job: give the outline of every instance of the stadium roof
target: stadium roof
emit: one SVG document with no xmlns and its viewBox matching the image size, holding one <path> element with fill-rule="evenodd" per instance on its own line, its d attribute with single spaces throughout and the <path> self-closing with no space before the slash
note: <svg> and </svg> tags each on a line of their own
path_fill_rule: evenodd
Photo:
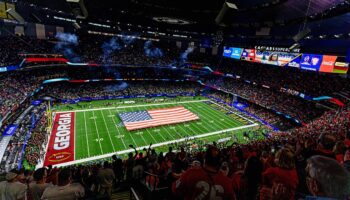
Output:
<svg viewBox="0 0 350 200">
<path fill-rule="evenodd" d="M 209 1 L 197 0 L 89 0 L 85 0 L 84 4 L 88 12 L 88 16 L 85 21 L 97 23 L 106 23 L 118 25 L 123 24 L 141 25 L 144 27 L 156 27 L 160 30 L 166 30 L 170 29 L 182 31 L 193 31 L 209 33 L 214 33 L 218 30 L 223 30 L 227 33 L 236 36 L 244 36 L 253 37 L 257 35 L 256 32 L 264 28 L 270 29 L 268 35 L 273 36 L 280 36 L 289 38 L 299 32 L 304 27 L 304 23 L 312 29 L 312 36 L 316 37 L 329 34 L 348 37 L 350 30 L 350 14 L 350 3 L 346 0 L 234 0 L 227 0 L 236 5 L 239 10 L 232 10 L 228 11 L 222 21 L 226 26 L 222 27 L 215 23 L 215 19 L 223 6 L 224 0 Z M 73 14 L 75 8 L 65 0 L 24 0 L 24 2 L 55 10 L 62 14 L 66 13 Z"/>
</svg>

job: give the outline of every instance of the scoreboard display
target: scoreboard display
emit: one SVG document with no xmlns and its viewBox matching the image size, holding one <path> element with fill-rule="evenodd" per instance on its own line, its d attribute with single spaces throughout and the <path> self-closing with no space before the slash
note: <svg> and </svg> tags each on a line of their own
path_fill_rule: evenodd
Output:
<svg viewBox="0 0 350 200">
<path fill-rule="evenodd" d="M 293 50 L 291 53 L 288 48 L 274 47 L 263 47 L 259 46 L 254 49 L 249 49 L 234 47 L 224 47 L 224 51 L 223 56 L 235 59 L 239 59 L 247 61 L 278 66 L 285 67 L 289 67 L 298 68 L 304 70 L 326 73 L 331 73 L 346 74 L 348 71 L 349 63 L 345 61 L 345 57 L 330 55 L 313 54 L 303 53 L 299 53 L 300 50 Z"/>
<path fill-rule="evenodd" d="M 301 54 L 296 53 L 280 52 L 265 51 L 257 50 L 256 53 L 255 58 L 255 62 L 266 64 L 274 65 L 279 66 L 285 66 Z"/>
</svg>

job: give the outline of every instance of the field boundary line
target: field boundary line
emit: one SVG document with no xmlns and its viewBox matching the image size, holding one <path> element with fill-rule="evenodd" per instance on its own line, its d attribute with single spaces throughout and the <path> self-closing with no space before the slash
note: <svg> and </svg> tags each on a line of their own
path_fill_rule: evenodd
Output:
<svg viewBox="0 0 350 200">
<path fill-rule="evenodd" d="M 54 113 L 58 113 L 75 112 L 81 112 L 90 111 L 107 110 L 118 109 L 125 108 L 142 107 L 154 106 L 163 105 L 180 104 L 192 103 L 196 102 L 200 102 L 211 101 L 208 99 L 203 99 L 201 100 L 185 101 L 179 102 L 175 102 L 161 103 L 153 104 L 135 105 L 126 106 L 108 107 L 97 108 L 89 109 L 79 110 L 61 111 L 54 112 Z"/>
<path fill-rule="evenodd" d="M 219 134 L 225 132 L 243 129 L 257 126 L 259 125 L 258 123 L 254 123 L 254 124 L 247 125 L 239 127 L 232 128 L 218 131 L 193 136 L 182 138 L 176 140 L 168 141 L 160 143 L 154 144 L 152 146 L 153 148 L 156 147 L 162 146 L 173 143 L 178 142 L 182 142 L 186 140 L 190 140 L 198 138 L 202 138 L 205 137 Z M 60 167 L 72 165 L 90 161 L 111 157 L 112 155 L 119 154 L 123 154 L 131 152 L 134 152 L 134 149 L 128 149 L 120 151 L 119 151 L 102 155 L 82 159 L 54 165 L 56 167 Z M 137 150 L 141 150 L 144 148 L 148 148 L 148 146 L 144 146 L 136 148 Z"/>
</svg>

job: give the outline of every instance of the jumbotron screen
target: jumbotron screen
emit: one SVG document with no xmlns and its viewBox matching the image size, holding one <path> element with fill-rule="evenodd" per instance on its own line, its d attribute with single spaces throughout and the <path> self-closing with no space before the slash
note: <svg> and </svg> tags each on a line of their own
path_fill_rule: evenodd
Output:
<svg viewBox="0 0 350 200">
<path fill-rule="evenodd" d="M 294 52 L 288 52 L 288 48 L 282 48 L 278 47 L 272 48 L 266 48 L 273 50 L 268 50 L 260 48 L 251 49 L 247 49 L 235 47 L 224 47 L 223 56 L 235 59 L 239 59 L 247 61 L 259 63 L 279 66 L 284 67 L 289 67 L 298 68 L 304 70 L 326 73 L 331 73 L 344 74 L 348 73 L 349 63 L 345 61 L 345 56 L 324 55 L 318 54 L 313 54 Z"/>
</svg>

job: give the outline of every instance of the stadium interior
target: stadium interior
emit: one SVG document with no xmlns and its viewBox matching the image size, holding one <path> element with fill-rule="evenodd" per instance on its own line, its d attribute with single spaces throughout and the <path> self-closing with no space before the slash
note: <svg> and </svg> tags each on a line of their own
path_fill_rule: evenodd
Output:
<svg viewBox="0 0 350 200">
<path fill-rule="evenodd" d="M 0 200 L 64 200 L 84 199 L 145 200 L 149 199 L 170 200 L 176 199 L 193 200 L 226 199 L 239 200 L 350 199 L 350 49 L 350 0 L 223 0 L 209 1 L 191 0 L 0 0 Z"/>
</svg>

